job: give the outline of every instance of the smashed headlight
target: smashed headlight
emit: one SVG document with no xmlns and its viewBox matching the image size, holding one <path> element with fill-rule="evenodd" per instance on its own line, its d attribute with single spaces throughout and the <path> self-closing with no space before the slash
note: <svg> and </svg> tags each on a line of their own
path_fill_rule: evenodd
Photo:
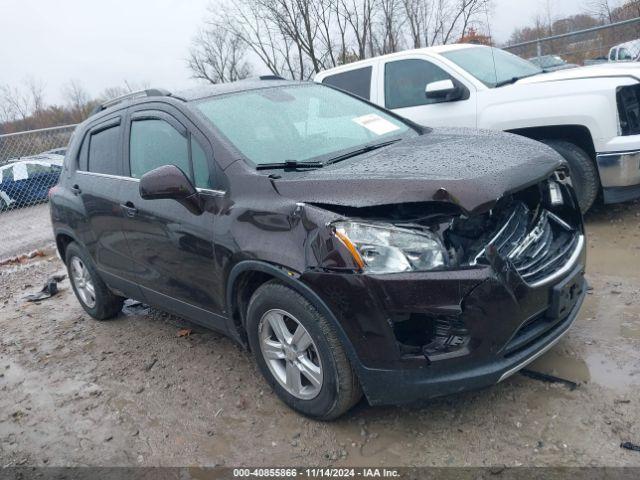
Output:
<svg viewBox="0 0 640 480">
<path fill-rule="evenodd" d="M 447 252 L 440 239 L 436 234 L 428 231 L 415 231 L 396 227 L 392 225 L 350 222 L 338 222 L 333 225 L 336 237 L 340 239 L 350 251 L 358 265 L 364 270 L 370 273 L 393 273 L 411 271 L 421 271 L 438 269 L 447 266 Z"/>
</svg>

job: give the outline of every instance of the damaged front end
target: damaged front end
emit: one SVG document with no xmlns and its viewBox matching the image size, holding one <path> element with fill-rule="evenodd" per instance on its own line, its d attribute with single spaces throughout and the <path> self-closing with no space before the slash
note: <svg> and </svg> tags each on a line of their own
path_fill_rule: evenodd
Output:
<svg viewBox="0 0 640 480">
<path fill-rule="evenodd" d="M 431 375 L 449 375 L 466 371 L 471 360 L 476 364 L 518 355 L 560 325 L 569 312 L 553 308 L 550 285 L 573 273 L 574 268 L 584 269 L 584 232 L 576 198 L 566 172 L 558 169 L 550 178 L 499 199 L 483 212 L 466 212 L 453 202 L 414 203 L 358 208 L 316 205 L 340 215 L 341 219 L 327 224 L 328 233 L 319 235 L 308 244 L 319 264 L 300 277 L 316 291 L 333 311 L 352 341 L 365 369 L 428 369 Z M 572 309 L 576 304 L 568 302 L 564 309 Z M 375 403 L 376 394 L 372 393 L 369 400 Z M 435 388 L 433 395 L 445 393 Z"/>
</svg>

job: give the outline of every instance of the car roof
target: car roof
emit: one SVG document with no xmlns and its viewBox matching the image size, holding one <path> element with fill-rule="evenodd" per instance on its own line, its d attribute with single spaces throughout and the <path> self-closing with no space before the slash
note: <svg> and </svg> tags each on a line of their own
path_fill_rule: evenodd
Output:
<svg viewBox="0 0 640 480">
<path fill-rule="evenodd" d="M 188 102 L 221 95 L 246 91 L 283 86 L 308 84 L 309 82 L 292 81 L 274 78 L 251 78 L 232 82 L 208 85 L 177 92 L 173 96 L 180 98 Z"/>
<path fill-rule="evenodd" d="M 118 101 L 92 113 L 78 128 L 87 128 L 114 113 L 131 106 L 155 102 L 162 99 L 174 99 L 180 102 L 190 102 L 212 97 L 233 93 L 281 86 L 313 84 L 313 82 L 289 81 L 273 75 L 266 75 L 261 77 L 245 79 L 233 82 L 207 85 L 174 92 L 157 89 L 149 89 L 129 94 L 134 95 L 146 94 L 146 96 L 129 97 L 128 95 L 114 99 Z"/>
<path fill-rule="evenodd" d="M 426 54 L 437 55 L 452 51 L 473 48 L 491 48 L 484 45 L 464 43 L 458 43 L 456 44 L 441 45 L 407 50 L 374 57 L 343 65 L 325 70 L 319 73 L 318 76 L 324 76 L 329 72 L 348 71 L 360 66 L 364 67 L 369 65 L 373 62 L 382 59 L 386 60 L 391 58 L 402 57 L 413 54 Z"/>
<path fill-rule="evenodd" d="M 640 39 L 636 39 L 631 41 L 625 42 L 612 47 L 612 49 L 617 48 L 632 48 L 637 47 L 640 43 Z"/>
</svg>

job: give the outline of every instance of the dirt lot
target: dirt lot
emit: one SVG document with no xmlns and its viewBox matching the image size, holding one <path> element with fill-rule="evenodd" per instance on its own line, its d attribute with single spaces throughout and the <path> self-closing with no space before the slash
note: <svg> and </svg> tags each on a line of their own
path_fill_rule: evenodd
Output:
<svg viewBox="0 0 640 480">
<path fill-rule="evenodd" d="M 573 330 L 531 368 L 580 383 L 574 391 L 562 384 L 550 384 L 518 375 L 494 387 L 406 408 L 372 408 L 363 403 L 335 423 L 318 423 L 301 417 L 283 406 L 261 379 L 248 354 L 227 339 L 161 312 L 133 307 L 115 320 L 101 323 L 91 320 L 78 305 L 65 279 L 60 295 L 37 304 L 27 304 L 21 299 L 24 294 L 38 289 L 47 276 L 64 269 L 54 255 L 0 270 L 0 466 L 9 465 L 208 465 L 361 465 L 425 466 L 542 465 L 640 465 L 640 453 L 619 448 L 622 441 L 640 442 L 640 203 L 599 209 L 588 217 L 589 249 L 588 278 L 593 288 Z M 176 336 L 183 327 L 194 330 L 188 337 Z"/>
<path fill-rule="evenodd" d="M 53 243 L 51 223 L 49 209 L 49 205 L 46 203 L 25 208 L 21 208 L 0 213 L 0 261 Z"/>
</svg>

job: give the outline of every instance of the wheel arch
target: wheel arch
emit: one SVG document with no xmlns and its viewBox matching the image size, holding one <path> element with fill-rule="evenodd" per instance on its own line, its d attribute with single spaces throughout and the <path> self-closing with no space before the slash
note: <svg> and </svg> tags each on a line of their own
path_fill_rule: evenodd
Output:
<svg viewBox="0 0 640 480">
<path fill-rule="evenodd" d="M 596 150 L 592 135 L 588 127 L 576 124 L 574 125 L 559 125 L 543 126 L 513 129 L 507 130 L 507 132 L 523 136 L 535 140 L 563 140 L 573 143 L 588 153 L 594 163 L 596 162 Z"/>
<path fill-rule="evenodd" d="M 66 263 L 66 259 L 65 257 L 67 248 L 69 244 L 73 242 L 80 243 L 74 235 L 70 232 L 66 230 L 57 230 L 55 233 L 55 240 L 57 249 L 59 254 L 62 261 Z"/>
<path fill-rule="evenodd" d="M 352 344 L 338 320 L 325 303 L 314 291 L 299 279 L 299 274 L 286 268 L 265 262 L 254 260 L 246 260 L 238 263 L 231 270 L 226 283 L 226 308 L 232 324 L 230 328 L 235 330 L 231 333 L 246 346 L 248 345 L 246 338 L 246 311 L 250 299 L 253 294 L 260 286 L 269 281 L 276 280 L 289 287 L 301 295 L 315 307 L 334 327 L 345 349 L 355 371 L 359 373 L 360 369 L 360 364 Z"/>
</svg>

